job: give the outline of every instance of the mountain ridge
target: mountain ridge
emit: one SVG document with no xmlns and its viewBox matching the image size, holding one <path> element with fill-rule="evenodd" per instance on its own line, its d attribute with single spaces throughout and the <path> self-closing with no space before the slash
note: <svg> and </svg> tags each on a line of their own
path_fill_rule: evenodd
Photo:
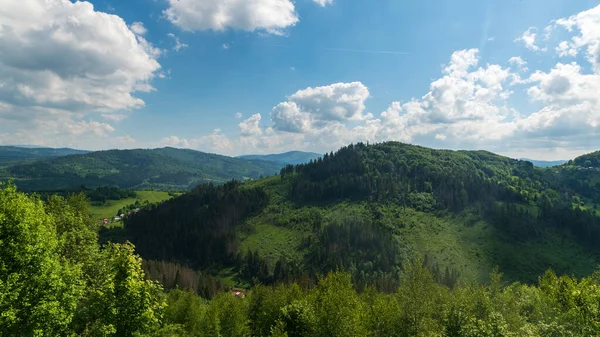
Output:
<svg viewBox="0 0 600 337">
<path fill-rule="evenodd" d="M 294 151 L 289 151 L 282 153 L 274 154 L 258 155 L 254 154 L 237 156 L 237 158 L 248 159 L 256 159 L 261 160 L 272 161 L 280 163 L 286 165 L 294 165 L 304 163 L 317 159 L 323 155 L 314 152 Z"/>
<path fill-rule="evenodd" d="M 82 154 L 89 153 L 89 151 L 66 148 L 56 148 L 34 147 L 12 146 L 0 146 L 0 167 L 14 164 L 31 162 L 39 160 L 51 159 L 58 157 L 76 154 Z"/>
<path fill-rule="evenodd" d="M 549 266 L 561 274 L 588 275 L 600 261 L 596 246 L 600 239 L 600 220 L 594 206 L 600 203 L 598 188 L 587 182 L 600 177 L 596 170 L 548 169 L 535 167 L 531 162 L 509 158 L 485 151 L 439 150 L 394 142 L 366 145 L 352 144 L 307 164 L 284 166 L 279 175 L 220 187 L 198 186 L 192 192 L 134 216 L 126 222 L 128 238 L 145 258 L 182 263 L 198 269 L 221 265 L 222 271 L 237 267 L 235 277 L 239 285 L 252 283 L 254 277 L 270 283 L 279 278 L 310 277 L 336 269 L 350 270 L 356 282 L 392 288 L 403 261 L 418 253 L 426 256 L 429 268 L 442 280 L 445 268 L 450 279 L 461 278 L 466 282 L 484 281 L 496 265 L 511 281 L 534 282 Z M 211 237 L 212 252 L 191 248 L 196 236 L 201 241 Z M 244 270 L 244 263 L 256 264 Z M 186 219 L 203 219 L 188 223 Z"/>
<path fill-rule="evenodd" d="M 241 159 L 187 149 L 165 147 L 152 149 L 106 150 L 55 158 L 43 161 L 14 165 L 0 169 L 0 179 L 4 180 L 13 179 L 20 188 L 27 190 L 47 190 L 66 189 L 83 185 L 93 187 L 112 185 L 124 188 L 189 189 L 197 184 L 207 182 L 222 183 L 231 179 L 246 180 L 276 174 L 282 165 L 272 162 Z"/>
</svg>

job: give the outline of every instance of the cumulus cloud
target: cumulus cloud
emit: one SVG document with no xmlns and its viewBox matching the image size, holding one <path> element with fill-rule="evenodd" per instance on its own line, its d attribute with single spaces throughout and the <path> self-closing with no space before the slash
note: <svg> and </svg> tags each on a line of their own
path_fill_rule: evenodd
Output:
<svg viewBox="0 0 600 337">
<path fill-rule="evenodd" d="M 162 146 L 175 147 L 189 148 L 191 146 L 189 141 L 187 139 L 176 137 L 178 136 L 171 136 L 163 138 L 160 142 Z"/>
<path fill-rule="evenodd" d="M 142 22 L 134 22 L 130 27 L 131 31 L 137 35 L 145 35 L 147 32 L 147 30 Z"/>
<path fill-rule="evenodd" d="M 509 62 L 511 66 L 515 66 L 520 69 L 524 69 L 526 72 L 527 68 L 524 66 L 528 63 L 522 58 L 518 56 L 517 56 L 515 57 L 511 57 L 509 60 Z"/>
<path fill-rule="evenodd" d="M 311 125 L 311 122 L 309 113 L 301 111 L 297 104 L 294 102 L 283 102 L 274 107 L 271 113 L 271 119 L 274 129 L 280 131 L 298 133 L 308 131 Z"/>
<path fill-rule="evenodd" d="M 241 119 L 243 116 L 244 115 L 240 112 L 238 112 L 234 114 L 234 117 L 237 119 Z"/>
<path fill-rule="evenodd" d="M 118 111 L 144 107 L 144 101 L 134 95 L 136 91 L 152 91 L 151 81 L 155 78 L 160 68 L 157 58 L 160 52 L 141 36 L 143 25 L 135 23 L 130 27 L 118 16 L 95 11 L 91 3 L 56 0 L 23 0 L 4 2 L 0 13 L 0 105 L 0 133 L 11 134 L 41 145 L 37 137 L 45 138 L 48 144 L 60 144 L 61 134 L 55 130 L 63 131 L 65 142 L 69 142 L 71 135 L 91 135 L 103 137 L 115 129 L 108 124 L 84 119 L 85 115 L 102 113 L 104 118 Z"/>
<path fill-rule="evenodd" d="M 534 27 L 530 27 L 528 30 L 523 33 L 524 34 L 516 39 L 515 38 L 515 42 L 522 42 L 525 46 L 528 49 L 532 51 L 545 51 L 546 49 L 547 48 L 542 48 L 536 45 L 537 32 L 536 34 L 537 29 Z"/>
<path fill-rule="evenodd" d="M 588 60 L 592 63 L 596 71 L 600 71 L 600 4 L 594 8 L 579 13 L 568 18 L 563 18 L 556 21 L 556 25 L 565 28 L 568 32 L 576 31 L 579 33 L 570 40 L 560 44 L 557 50 L 561 56 L 567 55 L 572 56 L 576 56 L 580 50 L 585 49 Z"/>
<path fill-rule="evenodd" d="M 349 83 L 337 83 L 326 86 L 314 87 L 310 87 L 300 90 L 288 97 L 288 100 L 280 103 L 271 110 L 271 121 L 275 130 L 295 133 L 308 131 L 314 127 L 322 127 L 325 125 L 338 122 L 353 121 L 358 121 L 368 118 L 368 115 L 363 115 L 365 108 L 365 101 L 369 96 L 368 88 L 360 82 L 353 82 Z"/>
<path fill-rule="evenodd" d="M 575 63 L 565 64 L 559 63 L 547 73 L 537 70 L 528 80 L 536 84 L 527 90 L 532 100 L 540 102 L 544 105 L 542 109 L 519 121 L 519 126 L 522 131 L 539 135 L 543 134 L 547 137 L 558 136 L 575 136 L 583 134 L 593 138 L 597 136 L 600 119 L 600 98 L 598 94 L 600 90 L 600 77 L 598 73 L 587 74 L 583 73 L 581 66 Z"/>
<path fill-rule="evenodd" d="M 563 41 L 559 43 L 559 44 L 555 49 L 555 50 L 560 57 L 565 57 L 567 56 L 574 57 L 576 56 L 578 52 L 577 48 L 572 47 L 568 41 Z"/>
<path fill-rule="evenodd" d="M 299 91 L 289 97 L 289 101 L 295 103 L 317 120 L 327 121 L 332 120 L 340 121 L 347 120 L 360 120 L 365 117 L 361 114 L 365 109 L 364 101 L 369 97 L 368 88 L 360 82 L 354 82 L 350 83 L 336 83 L 331 85 L 312 88 L 310 87 Z"/>
<path fill-rule="evenodd" d="M 261 115 L 262 114 L 258 113 L 253 115 L 249 118 L 240 123 L 239 126 L 240 132 L 243 137 L 256 136 L 262 134 L 262 131 L 259 125 L 261 119 Z"/>
<path fill-rule="evenodd" d="M 153 56 L 147 53 L 120 17 L 94 11 L 92 4 L 85 2 L 24 0 L 5 3 L 0 14 L 2 25 L 0 44 L 0 100 L 22 106 L 42 106 L 72 110 L 114 110 L 141 107 L 145 103 L 131 94 L 139 84 L 148 84 L 160 66 Z"/>
<path fill-rule="evenodd" d="M 169 6 L 164 12 L 165 17 L 171 22 L 182 29 L 191 31 L 200 30 L 208 30 L 223 31 L 230 28 L 251 31 L 259 30 L 274 34 L 282 34 L 284 29 L 297 23 L 299 19 L 296 13 L 293 2 L 289 0 L 169 0 Z"/>
<path fill-rule="evenodd" d="M 180 138 L 176 136 L 171 136 L 164 138 L 159 142 L 159 146 L 167 146 L 185 148 L 191 148 L 206 152 L 217 153 L 231 153 L 233 148 L 233 144 L 226 135 L 224 135 L 220 129 L 214 129 L 212 133 L 201 137 L 186 139 L 188 138 Z"/>
</svg>

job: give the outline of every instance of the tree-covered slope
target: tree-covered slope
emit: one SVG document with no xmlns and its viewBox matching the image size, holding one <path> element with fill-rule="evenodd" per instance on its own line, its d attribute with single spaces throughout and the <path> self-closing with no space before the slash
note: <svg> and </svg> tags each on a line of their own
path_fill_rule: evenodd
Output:
<svg viewBox="0 0 600 337">
<path fill-rule="evenodd" d="M 295 151 L 292 151 L 279 154 L 257 155 L 244 155 L 237 157 L 244 159 L 263 160 L 277 162 L 284 165 L 290 164 L 293 165 L 301 164 L 310 162 L 311 160 L 315 160 L 323 156 L 321 154 L 310 152 Z"/>
<path fill-rule="evenodd" d="M 456 279 L 483 281 L 495 265 L 511 280 L 532 282 L 549 267 L 561 273 L 588 275 L 600 261 L 596 252 L 600 244 L 600 221 L 594 210 L 573 206 L 573 199 L 580 196 L 581 189 L 573 184 L 566 172 L 534 167 L 530 162 L 511 159 L 483 151 L 456 151 L 438 150 L 392 142 L 372 145 L 350 145 L 310 163 L 282 168 L 279 176 L 247 182 L 234 188 L 199 186 L 196 191 L 127 219 L 125 231 L 143 256 L 182 263 L 198 269 L 232 270 L 241 284 L 308 278 L 313 279 L 318 274 L 341 268 L 348 270 L 358 285 L 374 284 L 385 290 L 395 290 L 403 261 L 420 254 L 426 256 L 426 263 L 438 281 L 451 285 Z M 190 235 L 206 238 L 217 234 L 223 248 L 207 252 L 194 245 Z M 587 201 L 599 202 L 593 194 Z"/>
<path fill-rule="evenodd" d="M 583 167 L 587 168 L 592 167 L 597 168 L 595 167 L 600 167 L 600 151 L 596 151 L 596 152 L 591 153 L 580 156 L 569 162 L 569 164 L 571 164 L 579 167 Z"/>
<path fill-rule="evenodd" d="M 258 285 L 249 289 L 227 289 L 213 276 L 165 261 L 142 261 L 130 243 L 98 245 L 96 222 L 92 220 L 84 195 L 53 196 L 44 202 L 37 196 L 17 192 L 13 185 L 0 186 L 0 236 L 5 244 L 0 246 L 0 307 L 2 314 L 0 329 L 2 336 L 117 336 L 121 337 L 267 336 L 338 337 L 373 336 L 599 336 L 600 322 L 597 309 L 600 298 L 600 273 L 595 272 L 586 277 L 559 276 L 550 269 L 539 276 L 533 284 L 507 283 L 495 269 L 485 284 L 461 283 L 453 271 L 440 272 L 425 256 L 405 259 L 394 277 L 368 273 L 369 268 L 382 268 L 398 262 L 387 258 L 398 252 L 385 252 L 399 234 L 383 230 L 382 224 L 357 222 L 331 223 L 319 231 L 320 250 L 309 249 L 308 255 L 315 261 L 363 261 L 360 265 L 351 265 L 347 272 L 332 272 L 315 280 L 302 275 L 295 266 L 280 257 L 271 273 L 267 264 L 256 251 L 237 261 L 241 274 L 262 282 L 282 282 L 277 285 Z M 222 218 L 231 223 L 255 212 L 256 201 L 265 200 L 266 195 L 256 187 L 231 183 L 219 186 L 202 186 L 181 199 L 190 202 L 207 201 L 197 212 L 213 219 L 236 209 L 248 212 Z M 366 275 L 380 288 L 388 293 L 364 285 Z M 312 222 L 319 223 L 317 214 L 309 210 Z M 216 240 L 211 248 L 220 249 L 225 246 Z M 153 279 L 159 281 L 166 287 L 166 291 Z M 348 252 L 346 244 L 355 249 Z M 213 221 L 216 230 L 221 226 Z M 263 182 L 274 183 L 275 178 Z"/>
<path fill-rule="evenodd" d="M 22 163 L 27 163 L 42 159 L 47 159 L 69 155 L 78 154 L 84 154 L 89 151 L 78 150 L 67 148 L 31 148 L 12 146 L 0 146 L 0 167 Z"/>
<path fill-rule="evenodd" d="M 205 182 L 222 183 L 231 179 L 241 180 L 271 175 L 278 172 L 281 165 L 273 162 L 246 160 L 188 150 L 169 148 L 159 149 L 111 150 L 63 157 L 45 161 L 12 166 L 0 169 L 0 179 L 13 179 L 20 188 L 27 190 L 48 190 L 67 189 L 82 185 L 90 187 L 110 185 L 126 188 L 186 189 Z"/>
</svg>

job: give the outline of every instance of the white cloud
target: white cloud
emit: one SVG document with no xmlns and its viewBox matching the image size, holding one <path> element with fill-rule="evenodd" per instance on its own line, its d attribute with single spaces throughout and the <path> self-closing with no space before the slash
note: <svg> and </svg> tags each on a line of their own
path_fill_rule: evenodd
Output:
<svg viewBox="0 0 600 337">
<path fill-rule="evenodd" d="M 161 143 L 161 146 L 176 147 L 180 147 L 187 148 L 191 147 L 190 142 L 186 139 L 181 138 L 174 136 L 170 136 L 162 139 L 160 143 Z"/>
<path fill-rule="evenodd" d="M 169 0 L 169 8 L 164 11 L 165 17 L 174 24 L 184 30 L 210 30 L 223 31 L 229 28 L 250 31 L 259 30 L 274 34 L 281 34 L 285 28 L 295 25 L 299 20 L 292 1 L 288 0 Z"/>
<path fill-rule="evenodd" d="M 538 46 L 535 44 L 537 35 L 535 27 L 530 27 L 528 30 L 523 33 L 524 34 L 516 39 L 515 38 L 515 42 L 523 42 L 526 48 L 532 51 L 546 51 L 546 48 L 542 48 Z"/>
<path fill-rule="evenodd" d="M 237 119 L 241 119 L 243 116 L 244 115 L 240 112 L 238 112 L 234 114 L 234 117 Z"/>
<path fill-rule="evenodd" d="M 518 56 L 514 57 L 512 57 L 509 59 L 509 63 L 514 66 L 516 66 L 520 68 L 527 64 L 527 62 L 520 57 Z"/>
<path fill-rule="evenodd" d="M 174 44 L 175 43 L 172 49 L 177 52 L 184 48 L 186 48 L 189 46 L 186 44 L 181 42 L 179 38 L 172 33 L 168 33 L 167 35 L 174 40 Z"/>
<path fill-rule="evenodd" d="M 142 22 L 134 22 L 130 27 L 131 31 L 137 35 L 145 35 L 147 32 L 147 30 Z"/>
<path fill-rule="evenodd" d="M 222 134 L 221 129 L 215 129 L 211 134 L 196 138 L 187 139 L 185 138 L 180 138 L 176 136 L 171 136 L 164 138 L 159 142 L 159 146 L 167 146 L 183 148 L 189 148 L 212 153 L 231 153 L 233 149 L 233 144 L 226 135 Z"/>
<path fill-rule="evenodd" d="M 130 136 L 129 135 L 125 135 L 123 136 L 118 136 L 114 138 L 111 142 L 115 145 L 120 146 L 128 146 L 136 143 L 136 140 Z"/>
<path fill-rule="evenodd" d="M 322 7 L 324 7 L 328 5 L 333 4 L 334 0 L 312 0 L 316 3 Z"/>
<path fill-rule="evenodd" d="M 94 11 L 91 3 L 54 0 L 23 0 L 16 2 L 11 1 L 4 3 L 0 16 L 2 24 L 0 43 L 0 100 L 16 105 L 29 106 L 41 106 L 74 110 L 113 110 L 142 107 L 145 102 L 131 95 L 140 83 L 147 84 L 153 77 L 160 66 L 153 56 L 148 53 L 120 17 Z"/>
<path fill-rule="evenodd" d="M 362 114 L 365 109 L 364 101 L 369 97 L 368 88 L 360 82 L 354 82 L 350 83 L 337 83 L 326 86 L 316 87 L 309 87 L 299 91 L 288 97 L 288 101 L 279 103 L 271 112 L 271 120 L 275 130 L 290 132 L 305 132 L 314 127 L 321 127 L 327 124 L 338 122 L 351 121 L 356 121 L 365 119 L 369 116 Z"/>
<path fill-rule="evenodd" d="M 106 123 L 102 123 L 95 121 L 79 121 L 65 124 L 65 130 L 70 134 L 78 136 L 87 133 L 91 133 L 99 137 L 107 137 L 109 133 L 116 131 L 112 126 Z"/>
<path fill-rule="evenodd" d="M 519 70 L 523 72 L 527 72 L 529 70 L 527 66 L 526 68 L 527 63 L 524 59 L 518 56 L 514 56 L 516 57 L 511 57 L 509 60 L 509 65 L 510 63 L 511 67 L 515 67 Z M 522 82 L 521 81 L 520 75 L 515 73 L 516 74 L 511 74 L 513 79 L 511 85 L 514 85 Z"/>
<path fill-rule="evenodd" d="M 133 94 L 137 91 L 154 91 L 150 83 L 158 74 L 160 66 L 156 59 L 161 52 L 133 30 L 140 34 L 140 25 L 134 24 L 130 27 L 118 16 L 95 11 L 91 3 L 56 0 L 23 0 L 3 2 L 0 12 L 0 103 L 0 133 L 11 135 L 25 143 L 65 146 L 74 142 L 73 136 L 81 136 L 81 143 L 77 147 L 88 144 L 97 147 L 101 144 L 91 141 L 92 137 L 105 137 L 115 129 L 110 125 L 84 118 L 89 115 L 104 114 L 103 119 L 117 111 L 144 107 L 144 101 Z"/>
<path fill-rule="evenodd" d="M 570 17 L 557 20 L 555 25 L 564 27 L 567 31 L 571 32 L 576 29 L 580 34 L 571 38 L 571 42 L 562 43 L 557 50 L 561 56 L 567 55 L 572 56 L 576 56 L 581 49 L 585 49 L 586 55 L 597 71 L 600 71 L 600 4 L 594 8 L 579 13 Z"/>
<path fill-rule="evenodd" d="M 289 97 L 288 100 L 297 104 L 304 111 L 308 113 L 315 119 L 319 121 L 327 121 L 334 120 L 338 121 L 351 120 L 360 120 L 365 117 L 361 114 L 365 109 L 364 101 L 369 97 L 368 88 L 360 82 L 353 82 L 349 83 L 338 83 L 314 88 L 310 87 L 299 91 Z"/>
<path fill-rule="evenodd" d="M 294 102 L 283 102 L 274 107 L 271 113 L 271 120 L 274 129 L 279 131 L 300 133 L 303 132 L 308 131 L 311 125 L 310 117 L 309 113 L 301 111 L 297 104 Z"/>
<path fill-rule="evenodd" d="M 569 56 L 574 57 L 578 54 L 577 48 L 572 47 L 569 43 L 568 41 L 562 41 L 555 49 L 557 53 L 560 57 L 564 57 Z"/>
<path fill-rule="evenodd" d="M 107 120 L 114 122 L 118 122 L 123 120 L 127 118 L 128 117 L 126 114 L 114 113 L 105 113 L 100 116 Z"/>
<path fill-rule="evenodd" d="M 528 89 L 528 93 L 533 100 L 541 101 L 546 104 L 566 106 L 583 102 L 590 102 L 597 104 L 600 99 L 600 76 L 597 74 L 583 74 L 580 66 L 574 62 L 569 64 L 564 64 L 560 63 L 548 73 L 537 71 L 529 78 L 529 82 L 536 82 L 539 84 Z"/>
<path fill-rule="evenodd" d="M 258 113 L 253 115 L 249 118 L 240 123 L 239 126 L 240 132 L 243 137 L 256 136 L 262 134 L 262 131 L 259 125 L 261 118 L 261 117 L 260 113 Z"/>
</svg>

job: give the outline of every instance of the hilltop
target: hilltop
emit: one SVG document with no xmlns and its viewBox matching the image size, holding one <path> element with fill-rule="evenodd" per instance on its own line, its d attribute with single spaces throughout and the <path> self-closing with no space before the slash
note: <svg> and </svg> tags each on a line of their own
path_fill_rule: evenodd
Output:
<svg viewBox="0 0 600 337">
<path fill-rule="evenodd" d="M 285 165 L 289 164 L 294 165 L 306 163 L 310 162 L 311 160 L 315 160 L 323 156 L 321 154 L 310 152 L 295 151 L 292 151 L 279 154 L 255 155 L 246 155 L 238 156 L 237 158 L 257 160 L 263 160 L 276 162 Z"/>
<path fill-rule="evenodd" d="M 510 281 L 533 282 L 549 267 L 562 274 L 589 275 L 600 262 L 597 249 L 600 244 L 600 220 L 592 208 L 600 201 L 598 193 L 581 194 L 598 189 L 586 182 L 600 174 L 594 170 L 576 172 L 587 177 L 583 180 L 573 180 L 570 171 L 538 168 L 528 161 L 516 160 L 483 151 L 459 151 L 439 150 L 393 142 L 371 145 L 353 144 L 308 164 L 288 165 L 277 176 L 241 183 L 232 182 L 222 186 L 199 186 L 191 192 L 127 219 L 125 233 L 145 258 L 180 263 L 196 269 L 210 269 L 231 283 L 240 285 L 312 277 L 339 268 L 349 269 L 357 285 L 374 284 L 381 289 L 393 290 L 404 261 L 418 255 L 424 256 L 426 264 L 438 281 L 450 284 L 459 279 L 465 282 L 486 280 L 491 270 L 497 265 Z"/>
<path fill-rule="evenodd" d="M 222 183 L 232 179 L 243 180 L 272 175 L 278 172 L 282 165 L 272 162 L 234 158 L 185 149 L 166 148 L 153 149 L 111 150 L 72 155 L 37 162 L 14 165 L 0 169 L 0 180 L 13 179 L 20 188 L 26 190 L 53 190 L 68 189 L 82 185 L 87 187 L 114 186 L 125 188 L 189 189 L 200 183 Z"/>
<path fill-rule="evenodd" d="M 89 152 L 89 151 L 66 148 L 43 148 L 33 147 L 11 146 L 0 146 L 0 167 L 5 166 L 36 161 L 36 160 L 47 159 L 76 154 L 84 154 Z"/>
</svg>

